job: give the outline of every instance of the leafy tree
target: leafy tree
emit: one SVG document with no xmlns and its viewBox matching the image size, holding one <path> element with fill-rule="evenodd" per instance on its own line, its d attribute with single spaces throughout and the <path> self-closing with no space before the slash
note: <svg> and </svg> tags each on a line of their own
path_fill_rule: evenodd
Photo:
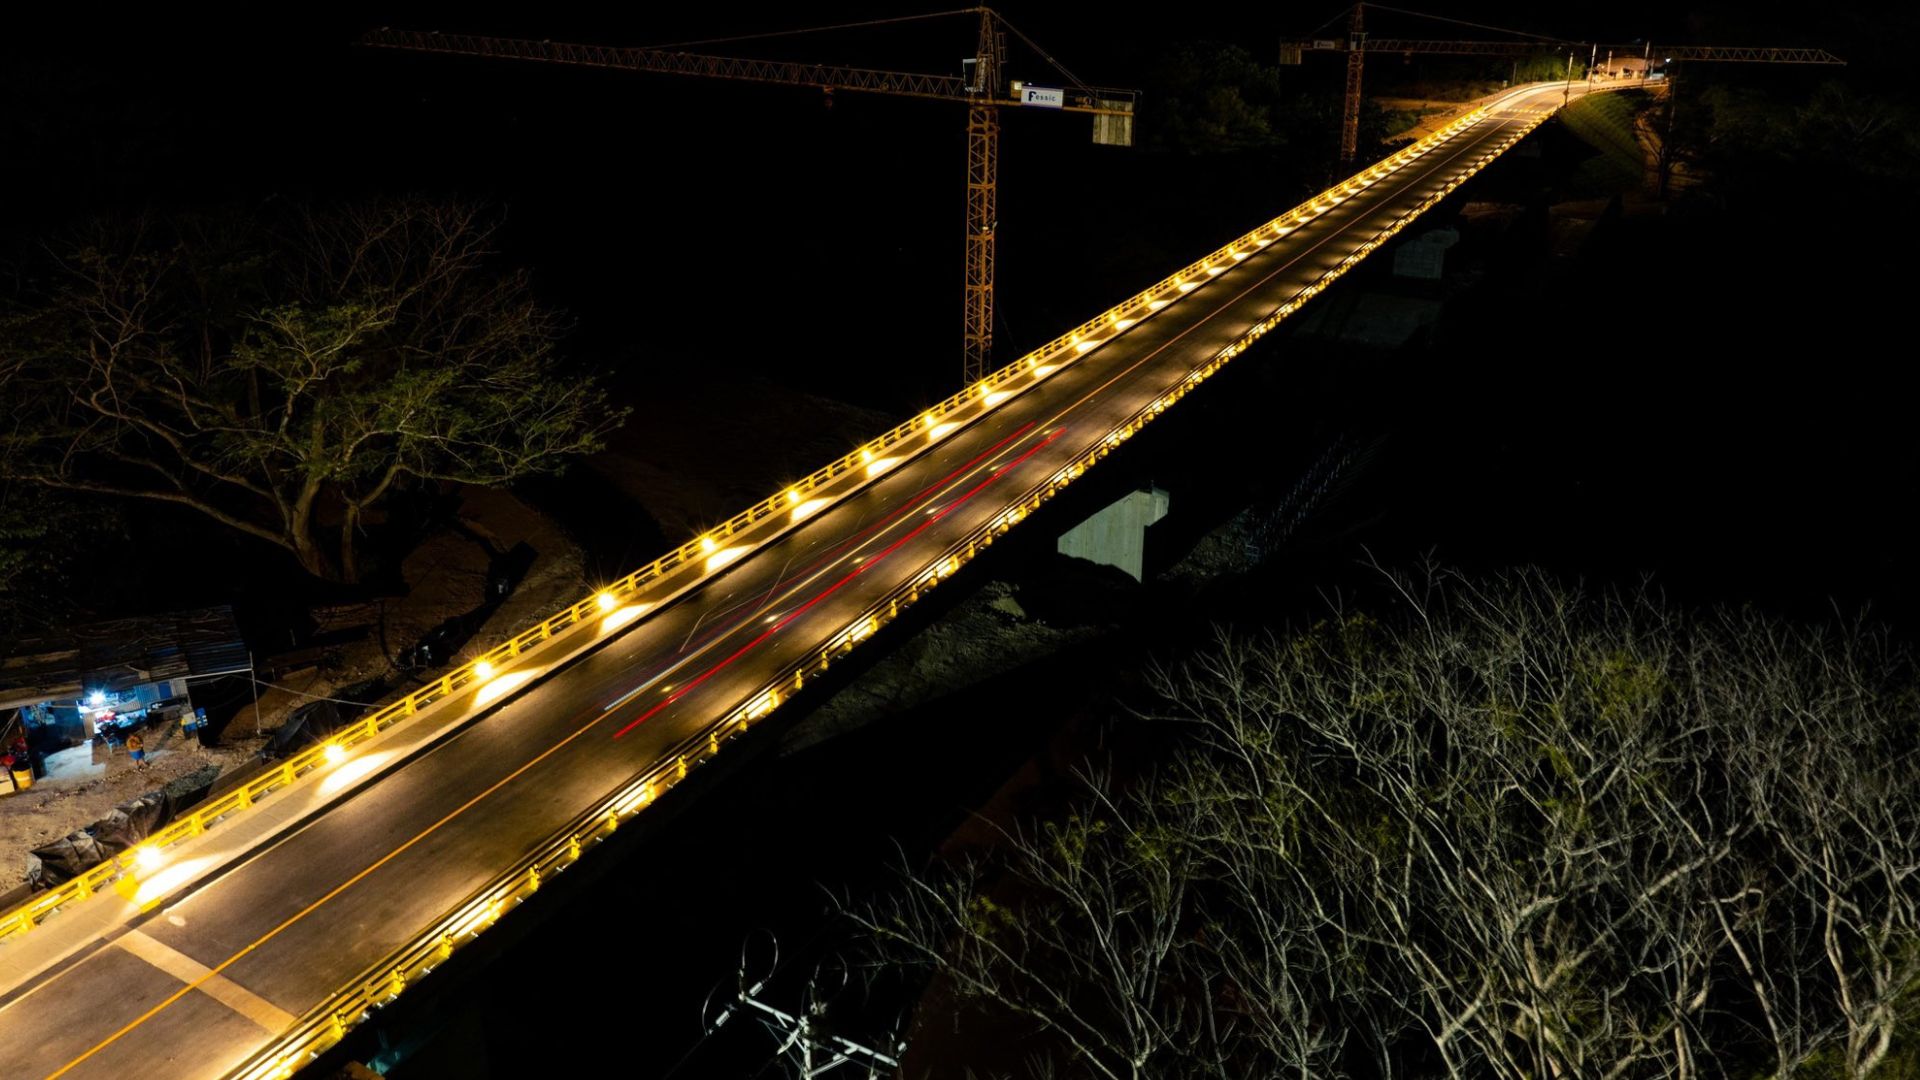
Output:
<svg viewBox="0 0 1920 1080">
<path fill-rule="evenodd" d="M 1546 81 L 1556 82 L 1568 78 L 1571 69 L 1571 78 L 1577 80 L 1585 78 L 1587 67 L 1586 58 L 1576 56 L 1570 70 L 1566 54 L 1543 51 L 1518 60 L 1510 66 L 1510 75 L 1519 83 Z"/>
<path fill-rule="evenodd" d="M 76 515 L 62 503 L 27 497 L 37 493 L 20 491 L 0 484 L 0 632 L 11 634 L 47 621 L 45 608 L 57 595 L 72 550 L 64 534 Z"/>
<path fill-rule="evenodd" d="M 1152 111 L 1148 128 L 1155 147 L 1185 153 L 1208 153 L 1276 147 L 1287 142 L 1276 114 L 1281 98 L 1278 70 L 1259 63 L 1241 47 L 1209 43 L 1184 43 L 1173 46 L 1153 67 L 1146 107 Z"/>
<path fill-rule="evenodd" d="M 526 274 L 490 268 L 498 221 L 476 206 L 411 199 L 326 208 L 278 205 L 256 214 L 100 224 L 52 253 L 0 321 L 0 475 L 14 484 L 174 503 L 288 551 L 309 574 L 349 582 L 359 579 L 364 521 L 397 490 L 423 480 L 492 485 L 563 466 L 570 456 L 593 451 L 626 414 L 608 408 L 594 381 L 561 371 L 554 352 L 560 322 L 533 296 Z"/>
<path fill-rule="evenodd" d="M 83 498 L 36 488 L 0 483 L 0 636 L 37 634 L 56 630 L 92 604 L 103 589 L 100 579 L 80 572 L 124 552 L 126 537 L 124 523 Z"/>
<path fill-rule="evenodd" d="M 1896 101 L 1837 82 L 1825 82 L 1797 102 L 1755 87 L 1700 81 L 1688 71 L 1662 106 L 1663 154 L 1696 170 L 1717 194 L 1758 207 L 1801 198 L 1809 187 L 1843 186 L 1861 196 L 1849 205 L 1872 207 L 1876 220 L 1897 219 L 1907 214 L 1906 192 L 1920 179 L 1920 136 L 1907 108 Z"/>
</svg>

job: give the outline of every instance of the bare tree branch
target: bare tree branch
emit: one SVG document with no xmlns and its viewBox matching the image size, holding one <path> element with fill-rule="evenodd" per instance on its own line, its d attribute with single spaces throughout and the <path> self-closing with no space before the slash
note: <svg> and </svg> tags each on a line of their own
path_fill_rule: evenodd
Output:
<svg viewBox="0 0 1920 1080">
<path fill-rule="evenodd" d="M 319 210 L 297 206 L 260 222 L 182 220 L 97 229 L 53 255 L 29 299 L 0 321 L 0 385 L 9 422 L 0 443 L 0 480 L 176 503 L 287 549 L 314 574 L 351 579 L 358 574 L 359 523 L 370 509 L 412 481 L 502 484 L 592 451 L 625 414 L 608 408 L 593 380 L 559 373 L 554 351 L 560 320 L 533 298 L 526 275 L 489 271 L 496 221 L 476 206 L 411 199 Z M 321 541 L 318 522 L 328 514 L 342 518 L 337 546 Z"/>
</svg>

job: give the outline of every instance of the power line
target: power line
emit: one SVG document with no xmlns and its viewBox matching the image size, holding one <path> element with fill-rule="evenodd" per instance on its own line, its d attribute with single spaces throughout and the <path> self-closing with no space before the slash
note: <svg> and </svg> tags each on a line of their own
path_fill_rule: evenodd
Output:
<svg viewBox="0 0 1920 1080">
<path fill-rule="evenodd" d="M 313 694 L 287 686 L 274 683 L 256 677 L 251 680 L 258 686 L 282 690 L 308 700 L 315 701 L 323 701 L 363 708 L 371 707 L 376 703 L 368 702 L 359 702 Z"/>
<path fill-rule="evenodd" d="M 1051 65 L 1076 88 L 1092 93 L 1090 89 L 1076 76 L 1002 15 L 998 22 L 1014 34 L 1046 62 Z"/>
<path fill-rule="evenodd" d="M 1312 37 L 1336 22 L 1348 17 L 1353 7 L 1350 6 L 1342 9 L 1310 31 L 1306 36 Z"/>
<path fill-rule="evenodd" d="M 1380 10 L 1408 16 L 1455 24 L 1472 28 L 1534 39 L 1551 44 L 1575 44 L 1564 39 L 1501 27 L 1402 9 L 1378 3 L 1369 3 L 1367 6 Z"/>
</svg>

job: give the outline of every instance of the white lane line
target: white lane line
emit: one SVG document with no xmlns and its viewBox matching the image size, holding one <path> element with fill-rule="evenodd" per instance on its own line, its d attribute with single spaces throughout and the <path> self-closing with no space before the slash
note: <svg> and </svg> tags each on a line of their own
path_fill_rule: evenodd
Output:
<svg viewBox="0 0 1920 1080">
<path fill-rule="evenodd" d="M 280 1034 L 293 1026 L 298 1018 L 222 975 L 212 974 L 208 967 L 135 929 L 128 931 L 114 940 L 113 944 L 139 959 L 186 984 L 197 984 L 197 989 L 272 1034 Z"/>
</svg>

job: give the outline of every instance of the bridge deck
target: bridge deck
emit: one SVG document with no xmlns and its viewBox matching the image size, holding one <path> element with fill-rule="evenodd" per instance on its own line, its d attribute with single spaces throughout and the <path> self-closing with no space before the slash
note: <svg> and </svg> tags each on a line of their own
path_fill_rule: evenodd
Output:
<svg viewBox="0 0 1920 1080">
<path fill-rule="evenodd" d="M 756 690 L 771 673 L 843 630 L 877 596 L 920 575 L 952 541 L 1001 514 L 1008 502 L 1098 445 L 1113 427 L 1162 395 L 1380 230 L 1560 98 L 1558 89 L 1517 99 L 1454 140 L 1337 206 L 960 430 L 950 432 L 782 538 L 739 558 L 724 575 L 612 636 L 607 644 L 420 752 L 382 779 L 121 929 L 86 944 L 72 960 L 0 1004 L 0 1037 L 8 1076 L 185 1078 L 224 1076 L 286 1026 L 454 906 L 530 848 Z M 698 868 L 661 867 L 660 889 Z"/>
</svg>

